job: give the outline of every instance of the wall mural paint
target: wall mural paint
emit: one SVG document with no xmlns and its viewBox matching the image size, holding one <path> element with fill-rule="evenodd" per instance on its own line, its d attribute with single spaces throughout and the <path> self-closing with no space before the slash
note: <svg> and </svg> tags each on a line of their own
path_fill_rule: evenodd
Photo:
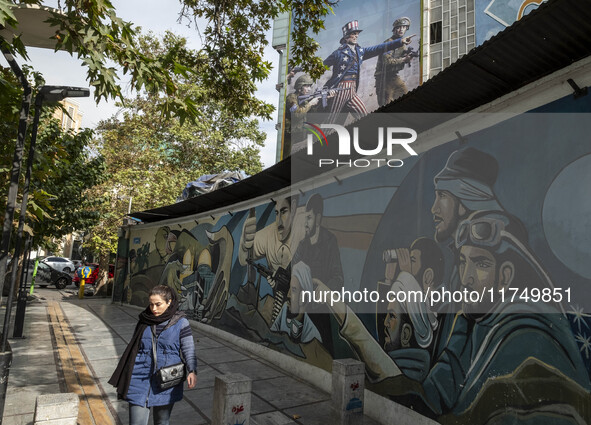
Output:
<svg viewBox="0 0 591 425">
<path fill-rule="evenodd" d="M 366 363 L 367 387 L 444 424 L 557 423 L 591 423 L 590 363 L 591 349 L 591 311 L 588 290 L 591 280 L 591 206 L 587 192 L 591 174 L 591 147 L 579 141 L 591 134 L 591 122 L 575 114 L 519 117 L 469 136 L 465 146 L 449 142 L 407 161 L 404 168 L 395 171 L 382 168 L 287 197 L 227 215 L 144 228 L 140 225 L 131 229 L 129 252 L 119 253 L 129 258 L 131 278 L 120 279 L 124 301 L 146 306 L 148 289 L 157 284 L 168 284 L 182 296 L 182 306 L 188 316 L 330 371 L 332 358 L 357 357 Z M 441 302 L 431 306 L 423 302 L 395 302 L 372 306 L 367 303 L 301 304 L 300 291 L 341 290 L 410 291 L 462 290 L 537 289 L 569 288 L 572 292 L 569 302 L 479 302 Z"/>
<path fill-rule="evenodd" d="M 350 0 L 333 1 L 334 14 L 325 16 L 324 29 L 312 36 L 319 45 L 317 54 L 330 69 L 315 82 L 298 68 L 290 69 L 286 83 L 286 98 L 282 158 L 289 156 L 295 150 L 302 149 L 305 136 L 304 125 L 309 114 L 325 114 L 322 123 L 349 123 L 364 116 L 389 103 L 418 86 L 420 82 L 421 4 L 418 0 L 369 0 L 362 2 Z M 413 36 L 409 45 L 393 43 L 397 39 Z"/>
</svg>

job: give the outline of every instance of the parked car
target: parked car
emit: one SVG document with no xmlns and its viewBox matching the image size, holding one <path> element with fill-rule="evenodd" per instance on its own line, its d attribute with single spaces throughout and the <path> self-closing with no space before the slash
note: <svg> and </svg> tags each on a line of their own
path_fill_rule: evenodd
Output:
<svg viewBox="0 0 591 425">
<path fill-rule="evenodd" d="M 67 258 L 61 257 L 52 256 L 44 258 L 44 259 L 40 262 L 46 264 L 55 269 L 67 273 L 73 272 L 75 269 L 75 265 Z"/>
<path fill-rule="evenodd" d="M 98 278 L 100 269 L 99 264 L 95 263 L 90 263 L 86 265 L 91 267 L 92 271 L 89 277 L 86 278 L 85 285 L 94 285 L 97 278 Z M 77 269 L 75 274 L 73 278 L 73 283 L 78 287 L 80 286 L 81 274 L 84 265 Z M 114 274 L 114 264 L 109 264 L 108 278 L 113 278 Z"/>
<path fill-rule="evenodd" d="M 69 273 L 58 270 L 50 266 L 46 263 L 40 262 L 37 269 L 36 281 L 38 286 L 42 287 L 46 287 L 49 285 L 54 285 L 58 289 L 63 289 L 72 283 L 72 277 Z"/>
</svg>

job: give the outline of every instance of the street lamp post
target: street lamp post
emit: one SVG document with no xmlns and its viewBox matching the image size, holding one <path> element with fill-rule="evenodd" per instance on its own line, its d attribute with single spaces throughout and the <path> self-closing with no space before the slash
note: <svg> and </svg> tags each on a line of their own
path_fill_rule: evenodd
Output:
<svg viewBox="0 0 591 425">
<path fill-rule="evenodd" d="M 0 38 L 1 51 L 8 62 L 13 72 L 19 80 L 23 88 L 23 93 L 20 113 L 19 116 L 19 125 L 12 167 L 10 183 L 7 198 L 7 202 L 2 233 L 2 239 L 0 245 L 0 299 L 1 301 L 5 277 L 13 218 L 18 190 L 18 185 L 22 161 L 28 116 L 31 102 L 32 90 L 18 64 L 4 43 Z M 2 419 L 8 382 L 9 368 L 12 361 L 12 352 L 9 346 L 5 342 L 0 349 L 0 424 L 2 423 Z"/>
<path fill-rule="evenodd" d="M 31 104 L 32 90 L 27 80 L 18 64 L 10 51 L 0 38 L 1 51 L 8 62 L 13 72 L 23 87 L 23 94 L 21 108 L 19 116 L 19 124 L 17 137 L 17 141 L 14 154 L 9 188 L 7 198 L 7 202 L 4 219 L 0 249 L 0 299 L 2 299 L 2 293 L 4 285 L 10 242 L 12 226 L 14 215 L 23 155 L 29 110 Z M 0 352 L 4 352 L 3 348 Z"/>
<path fill-rule="evenodd" d="M 33 123 L 29 153 L 27 161 L 27 170 L 25 178 L 22 201 L 13 259 L 13 264 L 8 295 L 6 301 L 6 309 L 0 348 L 0 374 L 2 378 L 0 385 L 0 424 L 3 413 L 10 365 L 12 357 L 12 353 L 8 345 L 8 335 L 12 304 L 18 266 L 17 262 L 20 255 L 20 249 L 25 220 L 29 189 L 36 143 L 40 113 L 44 101 L 57 102 L 68 97 L 88 97 L 90 93 L 88 89 L 84 88 L 57 86 L 43 86 L 39 90 L 35 99 L 35 115 Z M 26 305 L 26 291 L 19 291 L 19 296 L 15 321 L 14 337 L 21 337 Z M 8 223 L 12 225 L 12 217 Z M 20 163 L 18 169 L 20 174 Z M 19 128 L 19 138 L 21 137 Z"/>
<path fill-rule="evenodd" d="M 17 35 L 21 43 L 31 47 L 55 49 L 56 43 L 54 39 L 56 28 L 48 23 L 49 18 L 62 14 L 58 9 L 32 4 L 21 3 L 10 5 L 10 10 L 20 24 L 16 27 L 0 25 L 0 49 L 4 57 L 23 88 L 22 104 L 19 116 L 19 123 L 17 141 L 15 149 L 2 233 L 2 239 L 0 245 L 0 301 L 2 296 L 6 273 L 11 236 L 11 232 L 15 209 L 22 160 L 30 106 L 32 101 L 32 89 L 20 67 L 15 59 L 9 43 Z M 3 374 L 0 370 L 0 382 Z"/>
<path fill-rule="evenodd" d="M 15 36 L 19 37 L 20 42 L 27 46 L 45 48 L 55 48 L 56 43 L 52 38 L 55 34 L 55 28 L 47 23 L 50 17 L 60 14 L 58 10 L 42 6 L 27 4 L 11 5 L 11 11 L 17 19 L 20 24 L 17 28 L 0 26 L 0 49 L 23 88 L 22 104 L 20 114 L 17 140 L 12 167 L 11 176 L 0 246 L 0 301 L 5 281 L 8 252 L 10 245 L 11 231 L 15 208 L 29 112 L 32 98 L 32 90 L 14 57 L 7 41 Z M 8 330 L 6 327 L 11 314 L 6 314 L 0 352 L 0 425 L 2 421 L 10 365 L 12 360 L 12 352 L 6 339 Z M 13 285 L 11 285 L 11 294 L 7 301 L 7 313 L 12 303 Z M 47 101 L 56 93 L 49 90 L 44 96 Z"/>
<path fill-rule="evenodd" d="M 35 114 L 32 128 L 30 148 L 27 163 L 27 170 L 25 178 L 19 222 L 15 244 L 14 258 L 17 259 L 20 255 L 20 250 L 26 214 L 31 175 L 35 152 L 39 120 L 41 113 L 42 106 L 44 101 L 51 103 L 58 102 L 66 98 L 75 97 L 88 97 L 90 94 L 89 89 L 75 87 L 53 86 L 42 86 L 37 93 L 35 100 Z M 20 285 L 17 303 L 17 307 L 13 335 L 14 338 L 22 337 L 27 296 L 26 291 L 26 281 L 24 285 Z M 13 267 L 11 276 L 5 321 L 4 326 L 2 343 L 0 350 L 4 348 L 8 332 L 7 324 L 10 312 L 10 307 L 16 281 L 17 267 Z"/>
</svg>

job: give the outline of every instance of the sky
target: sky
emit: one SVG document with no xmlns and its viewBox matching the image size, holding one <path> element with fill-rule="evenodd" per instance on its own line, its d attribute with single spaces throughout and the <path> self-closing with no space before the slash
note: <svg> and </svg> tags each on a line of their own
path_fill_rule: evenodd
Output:
<svg viewBox="0 0 591 425">
<path fill-rule="evenodd" d="M 189 47 L 196 49 L 201 45 L 198 33 L 194 27 L 188 28 L 186 24 L 177 23 L 178 14 L 181 9 L 179 0 L 111 0 L 119 16 L 126 21 L 130 21 L 139 26 L 145 31 L 151 30 L 157 35 L 161 35 L 168 30 L 187 38 Z M 26 63 L 43 74 L 47 85 L 61 85 L 85 87 L 89 87 L 86 77 L 86 68 L 82 67 L 82 62 L 62 51 L 54 52 L 50 49 L 28 48 L 30 61 Z M 94 128 L 100 120 L 108 118 L 117 113 L 114 101 L 95 103 L 91 87 L 91 98 L 76 99 L 83 114 L 82 126 Z M 273 63 L 273 68 L 269 79 L 258 85 L 257 97 L 277 107 L 279 97 L 275 87 L 277 80 L 277 67 L 279 60 L 279 55 L 272 47 L 268 46 L 265 51 L 265 59 Z M 260 127 L 267 135 L 265 146 L 261 151 L 261 158 L 265 168 L 274 164 L 276 147 L 276 132 L 275 128 L 276 112 L 273 112 L 274 119 L 269 121 L 260 121 Z M 56 7 L 58 1 L 46 1 L 45 6 Z M 19 59 L 19 65 L 25 63 Z M 124 82 L 122 88 L 127 88 Z M 267 39 L 271 38 L 270 32 Z"/>
</svg>

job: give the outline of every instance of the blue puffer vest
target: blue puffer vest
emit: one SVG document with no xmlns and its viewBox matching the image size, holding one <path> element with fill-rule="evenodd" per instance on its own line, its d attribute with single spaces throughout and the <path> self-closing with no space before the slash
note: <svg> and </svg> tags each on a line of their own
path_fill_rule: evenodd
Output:
<svg viewBox="0 0 591 425">
<path fill-rule="evenodd" d="M 141 339 L 133 370 L 130 384 L 126 400 L 132 404 L 146 407 L 167 405 L 181 400 L 183 396 L 183 384 L 162 391 L 158 390 L 155 375 L 155 370 L 181 362 L 180 353 L 180 331 L 183 326 L 188 326 L 188 321 L 184 317 L 170 325 L 169 323 L 157 338 L 157 368 L 152 370 L 153 357 L 152 350 L 152 332 L 150 327 L 146 328 Z M 175 322 L 175 316 L 171 320 Z"/>
</svg>

